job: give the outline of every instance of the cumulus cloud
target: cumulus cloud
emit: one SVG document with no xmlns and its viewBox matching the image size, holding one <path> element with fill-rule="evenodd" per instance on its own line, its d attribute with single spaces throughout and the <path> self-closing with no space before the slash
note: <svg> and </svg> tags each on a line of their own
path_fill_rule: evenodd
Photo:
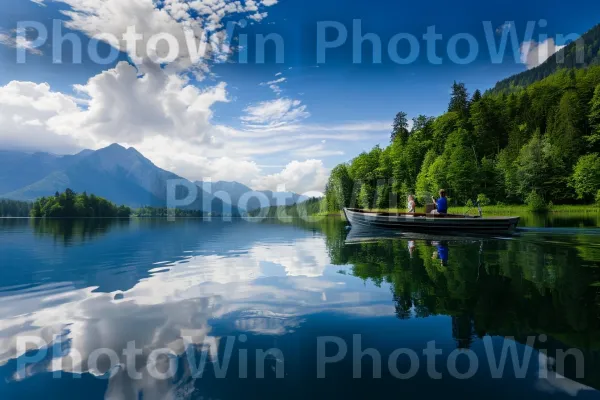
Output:
<svg viewBox="0 0 600 400">
<path fill-rule="evenodd" d="M 93 77 L 84 85 L 76 86 L 76 90 L 89 98 L 88 107 L 76 114 L 69 114 L 54 120 L 52 126 L 57 132 L 65 134 L 76 128 L 80 131 L 85 131 L 97 137 L 111 141 L 119 141 L 135 144 L 140 143 L 145 138 L 164 134 L 201 143 L 211 143 L 215 134 L 215 130 L 211 123 L 212 113 L 211 108 L 216 102 L 227 102 L 226 86 L 223 82 L 203 90 L 189 83 L 187 79 L 179 75 L 167 74 L 158 66 L 147 68 L 145 74 L 140 75 L 135 67 L 122 61 L 115 68 L 101 73 Z"/>
<path fill-rule="evenodd" d="M 250 106 L 245 109 L 246 115 L 241 117 L 241 120 L 250 127 L 262 127 L 271 128 L 280 127 L 297 122 L 310 116 L 309 112 L 307 111 L 306 106 L 301 104 L 301 101 L 287 98 L 281 98 L 273 100 L 261 102 L 255 105 Z"/>
<path fill-rule="evenodd" d="M 534 40 L 523 42 L 520 49 L 521 51 L 521 62 L 526 65 L 528 69 L 534 68 L 545 62 L 548 58 L 565 47 L 566 46 L 556 46 L 554 39 L 550 38 L 542 42 L 537 42 Z"/>
<path fill-rule="evenodd" d="M 292 99 L 279 99 L 249 107 L 245 128 L 239 129 L 215 123 L 212 119 L 214 105 L 228 100 L 225 83 L 221 83 L 201 89 L 179 76 L 170 74 L 159 68 L 147 70 L 144 75 L 132 65 L 121 63 L 114 68 L 91 78 L 87 83 L 76 88 L 76 97 L 53 91 L 47 83 L 12 82 L 0 88 L 0 147 L 52 152 L 62 154 L 75 152 L 84 148 L 97 149 L 114 142 L 134 147 L 160 167 L 192 180 L 203 180 L 207 177 L 217 180 L 235 180 L 253 187 L 256 182 L 263 188 L 274 190 L 283 182 L 292 190 L 324 190 L 327 173 L 321 161 L 294 161 L 278 174 L 268 175 L 258 163 L 256 157 L 281 155 L 288 160 L 303 160 L 344 154 L 336 146 L 343 141 L 370 140 L 380 134 L 387 138 L 388 122 L 358 122 L 327 126 L 305 124 L 301 121 L 309 115 L 306 107 Z"/>
<path fill-rule="evenodd" d="M 294 191 L 323 190 L 328 173 L 321 161 L 313 158 L 344 154 L 319 141 L 326 139 L 339 141 L 371 138 L 371 132 L 380 128 L 370 123 L 354 123 L 331 126 L 306 125 L 302 122 L 310 116 L 306 105 L 295 99 L 283 98 L 251 104 L 243 110 L 241 129 L 218 124 L 213 121 L 215 105 L 229 101 L 226 82 L 198 86 L 197 80 L 210 73 L 209 61 L 215 57 L 221 61 L 230 54 L 223 20 L 227 15 L 244 14 L 257 21 L 265 17 L 264 8 L 277 4 L 276 0 L 253 0 L 241 1 L 219 0 L 171 0 L 158 3 L 151 0 L 55 0 L 69 6 L 63 13 L 69 17 L 66 26 L 90 37 L 102 33 L 117 40 L 102 39 L 129 55 L 133 63 L 122 63 L 91 78 L 84 84 L 75 86 L 75 96 L 53 91 L 47 83 L 12 82 L 0 88 L 0 147 L 72 153 L 83 148 L 97 149 L 114 142 L 135 147 L 159 166 L 190 179 L 236 180 L 249 185 L 274 190 L 282 183 Z M 161 66 L 147 60 L 149 46 L 161 57 L 168 53 L 165 40 L 152 45 L 150 38 L 159 33 L 173 35 L 181 48 L 176 60 Z M 279 173 L 267 175 L 254 158 L 282 154 L 306 161 L 292 161 Z M 22 47 L 35 54 L 40 51 L 15 36 L 0 33 L 0 43 L 14 47 Z M 132 25 L 142 37 L 135 48 L 129 48 L 121 39 Z M 263 83 L 280 96 L 282 84 L 287 81 L 279 72 L 272 81 Z M 190 72 L 195 73 L 196 80 L 189 80 Z M 193 46 L 188 46 L 190 35 L 195 42 Z M 202 45 L 208 46 L 207 53 L 202 53 Z M 35 0 L 41 6 L 45 0 Z"/>
<path fill-rule="evenodd" d="M 192 68 L 199 74 L 207 73 L 209 59 L 225 60 L 231 52 L 226 27 L 222 20 L 228 15 L 243 14 L 256 21 L 264 19 L 268 14 L 260 9 L 271 6 L 277 1 L 258 2 L 251 0 L 242 1 L 220 0 L 173 0 L 158 2 L 151 0 L 124 1 L 120 0 L 55 0 L 71 7 L 61 12 L 70 18 L 64 23 L 68 28 L 79 31 L 90 37 L 95 36 L 121 51 L 127 53 L 136 64 L 148 63 L 154 54 L 160 58 L 167 56 L 172 47 L 165 40 L 153 41 L 152 36 L 165 35 L 175 38 L 178 49 L 175 59 L 170 60 L 172 68 L 182 70 Z M 126 35 L 132 39 L 134 34 L 130 27 L 134 29 L 135 33 L 141 35 L 135 46 L 129 45 L 127 40 L 122 39 Z M 39 4 L 43 4 L 45 0 L 35 0 Z"/>
<path fill-rule="evenodd" d="M 329 172 L 324 166 L 321 160 L 310 159 L 302 162 L 298 161 L 292 161 L 279 173 L 263 176 L 254 180 L 252 183 L 255 190 L 275 190 L 282 185 L 285 185 L 286 190 L 290 190 L 299 193 L 304 193 L 312 191 L 322 191 L 327 181 Z"/>
<path fill-rule="evenodd" d="M 56 117 L 76 114 L 80 111 L 75 98 L 57 92 L 53 92 L 47 83 L 37 84 L 30 82 L 23 82 L 13 81 L 0 88 L 0 134 L 0 146 L 7 148 L 26 149 L 33 144 L 51 152 L 71 152 L 87 145 L 93 146 L 94 142 L 82 134 L 78 140 L 71 136 L 59 134 L 48 127 Z"/>
</svg>

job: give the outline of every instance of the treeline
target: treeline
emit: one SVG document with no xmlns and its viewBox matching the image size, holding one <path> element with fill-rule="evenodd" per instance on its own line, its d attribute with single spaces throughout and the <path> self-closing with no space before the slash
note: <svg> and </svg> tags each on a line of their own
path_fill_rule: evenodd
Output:
<svg viewBox="0 0 600 400">
<path fill-rule="evenodd" d="M 318 214 L 324 210 L 322 200 L 319 198 L 312 198 L 305 201 L 293 205 L 281 206 L 273 206 L 266 208 L 252 210 L 249 214 L 254 217 L 273 218 L 299 218 Z"/>
<path fill-rule="evenodd" d="M 577 40 L 572 42 L 551 56 L 542 64 L 534 68 L 515 75 L 501 81 L 496 85 L 495 90 L 500 91 L 512 90 L 515 87 L 520 87 L 527 86 L 543 79 L 551 75 L 561 68 L 580 68 L 600 64 L 600 23 L 587 32 Z"/>
<path fill-rule="evenodd" d="M 350 205 L 368 208 L 404 207 L 407 194 L 416 194 L 417 202 L 423 204 L 442 187 L 447 190 L 451 204 L 460 205 L 477 200 L 485 204 L 528 204 L 535 210 L 542 210 L 551 202 L 557 204 L 589 203 L 600 199 L 600 66 L 578 70 L 562 70 L 541 81 L 509 93 L 489 91 L 482 95 L 478 89 L 471 97 L 462 83 L 454 83 L 448 111 L 437 118 L 421 115 L 414 118 L 411 130 L 405 113 L 399 112 L 393 123 L 391 144 L 385 148 L 375 147 L 369 152 L 364 152 L 347 164 L 341 164 L 333 169 L 326 188 L 325 209 L 331 212 Z"/>
<path fill-rule="evenodd" d="M 89 218 L 93 217 L 100 218 L 114 217 L 123 218 L 129 218 L 131 214 L 131 209 L 126 206 L 118 206 L 107 200 L 93 194 L 89 195 L 85 192 L 78 194 L 71 189 L 67 189 L 62 193 L 56 192 L 54 196 L 42 197 L 34 202 L 30 214 L 31 217 L 38 218 Z"/>
<path fill-rule="evenodd" d="M 5 199 L 0 199 L 0 217 L 28 217 L 32 208 L 32 203 L 28 202 L 11 200 Z"/>
<path fill-rule="evenodd" d="M 133 217 L 152 218 L 165 218 L 169 216 L 169 210 L 165 207 L 152 207 L 147 206 L 140 208 L 133 211 Z M 172 210 L 175 217 L 183 217 L 200 218 L 206 215 L 202 211 L 194 210 L 185 210 L 176 208 Z"/>
</svg>

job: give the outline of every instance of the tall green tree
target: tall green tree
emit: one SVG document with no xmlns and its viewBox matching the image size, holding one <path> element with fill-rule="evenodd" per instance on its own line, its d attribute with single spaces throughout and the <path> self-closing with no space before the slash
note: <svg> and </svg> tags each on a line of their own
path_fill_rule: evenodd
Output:
<svg viewBox="0 0 600 400">
<path fill-rule="evenodd" d="M 455 112 L 464 120 L 468 120 L 469 108 L 469 96 L 468 92 L 464 83 L 460 83 L 454 82 L 452 86 L 452 90 L 451 97 L 448 108 L 448 112 Z"/>
<path fill-rule="evenodd" d="M 564 93 L 556 111 L 550 118 L 551 123 L 549 127 L 548 136 L 552 145 L 561 148 L 561 154 L 569 165 L 572 165 L 577 159 L 582 149 L 582 139 L 585 128 L 585 123 L 586 117 L 575 91 L 571 90 Z"/>
<path fill-rule="evenodd" d="M 568 198 L 567 183 L 568 178 L 565 173 L 566 168 L 558 154 L 559 150 L 553 147 L 547 138 L 543 138 L 537 133 L 526 146 L 523 147 L 516 162 L 516 172 L 519 185 L 518 190 L 523 199 L 524 199 L 534 191 L 546 201 L 555 200 L 561 201 Z"/>
<path fill-rule="evenodd" d="M 391 140 L 393 142 L 397 140 L 401 142 L 401 143 L 405 143 L 408 138 L 409 134 L 408 126 L 409 127 L 407 115 L 405 112 L 398 112 L 395 117 L 393 123 L 392 127 Z"/>
<path fill-rule="evenodd" d="M 589 124 L 591 130 L 590 134 L 585 137 L 586 144 L 592 148 L 592 151 L 600 151 L 600 85 L 597 85 L 595 89 L 593 97 L 590 103 Z"/>
<path fill-rule="evenodd" d="M 470 111 L 474 137 L 477 155 L 479 157 L 488 157 L 492 158 L 496 156 L 504 146 L 506 138 L 502 131 L 503 126 L 501 119 L 500 110 L 493 98 L 487 97 L 475 103 L 471 107 Z"/>
<path fill-rule="evenodd" d="M 576 192 L 579 199 L 583 199 L 589 201 L 594 200 L 594 198 L 600 189 L 600 158 L 598 153 L 592 153 L 581 157 L 575 166 L 572 181 L 572 185 Z"/>
<path fill-rule="evenodd" d="M 345 207 L 349 207 L 351 204 L 353 189 L 353 181 L 350 177 L 346 164 L 341 164 L 333 168 L 330 175 L 327 186 L 326 195 L 329 199 L 328 207 L 328 211 L 338 211 Z"/>
</svg>

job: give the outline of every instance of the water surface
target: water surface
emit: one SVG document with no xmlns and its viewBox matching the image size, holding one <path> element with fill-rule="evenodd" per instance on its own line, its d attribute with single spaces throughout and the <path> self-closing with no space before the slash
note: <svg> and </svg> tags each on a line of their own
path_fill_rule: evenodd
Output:
<svg viewBox="0 0 600 400">
<path fill-rule="evenodd" d="M 363 233 L 349 230 L 337 217 L 318 222 L 268 223 L 143 220 L 117 221 L 103 220 L 57 221 L 0 220 L 0 399 L 90 399 L 387 398 L 394 396 L 409 398 L 600 398 L 600 241 L 593 221 L 561 219 L 543 223 L 523 222 L 530 227 L 514 237 L 461 237 L 402 234 Z M 515 369 L 510 354 L 501 374 L 488 363 L 500 360 L 503 346 L 514 347 L 519 364 Z M 432 343 L 439 355 L 423 354 Z M 125 355 L 129 346 L 139 350 L 135 356 Z M 156 349 L 169 349 L 169 355 L 156 356 Z M 322 357 L 340 357 L 325 365 Z M 31 342 L 23 349 L 24 338 Z"/>
</svg>

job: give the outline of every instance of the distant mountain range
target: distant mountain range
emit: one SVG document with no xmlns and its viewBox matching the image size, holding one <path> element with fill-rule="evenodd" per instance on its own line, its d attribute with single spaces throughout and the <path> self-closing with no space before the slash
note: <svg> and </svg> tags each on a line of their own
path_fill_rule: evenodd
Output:
<svg viewBox="0 0 600 400">
<path fill-rule="evenodd" d="M 60 156 L 47 153 L 29 153 L 0 150 L 0 197 L 16 200 L 32 201 L 39 197 L 51 195 L 69 188 L 77 192 L 85 191 L 98 195 L 118 204 L 124 204 L 135 208 L 143 206 L 166 207 L 167 180 L 184 178 L 156 166 L 133 147 L 125 148 L 116 143 L 97 151 L 85 150 L 75 155 Z M 263 205 L 255 198 L 249 201 L 247 206 L 238 210 L 237 204 L 241 198 L 253 189 L 236 182 L 220 182 L 212 183 L 210 192 L 202 191 L 202 182 L 194 182 L 200 188 L 197 200 L 185 208 L 219 213 L 231 209 L 233 213 L 244 210 L 250 211 Z M 307 199 L 294 193 L 275 193 L 268 191 L 263 191 L 270 204 L 274 206 L 279 198 L 287 198 L 285 204 L 289 205 Z M 178 191 L 178 198 L 183 197 L 187 190 L 182 187 Z"/>
<path fill-rule="evenodd" d="M 231 204 L 238 205 L 243 209 L 250 211 L 255 209 L 276 206 L 287 206 L 296 204 L 308 200 L 308 197 L 302 196 L 292 192 L 253 191 L 250 187 L 237 182 L 231 182 L 221 181 L 209 183 L 204 183 L 196 180 L 195 184 L 202 188 L 209 184 L 211 189 L 210 192 L 227 203 L 231 198 Z M 257 198 L 257 192 L 264 195 L 261 201 Z M 252 196 L 249 195 L 253 192 Z"/>
</svg>

